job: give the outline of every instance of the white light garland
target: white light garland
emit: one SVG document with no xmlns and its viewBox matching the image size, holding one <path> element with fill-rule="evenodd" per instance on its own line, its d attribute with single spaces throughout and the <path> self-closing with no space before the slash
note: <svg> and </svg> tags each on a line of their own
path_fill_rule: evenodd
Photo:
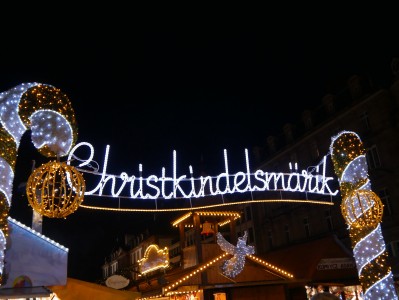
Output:
<svg viewBox="0 0 399 300">
<path fill-rule="evenodd" d="M 60 113 L 47 109 L 42 110 L 38 110 L 32 114 L 30 118 L 31 124 L 31 132 L 32 130 L 31 138 L 34 145 L 37 149 L 39 149 L 46 145 L 55 153 L 59 154 L 61 156 L 65 156 L 70 151 L 72 144 L 72 129 L 70 123 Z"/>
<path fill-rule="evenodd" d="M 333 190 L 329 185 L 335 178 L 326 176 L 326 156 L 320 164 L 322 167 L 320 173 L 314 174 L 305 170 L 298 172 L 297 168 L 290 173 L 274 172 L 269 172 L 261 170 L 257 170 L 253 173 L 250 169 L 249 164 L 248 152 L 245 148 L 245 172 L 241 171 L 230 175 L 228 163 L 227 153 L 224 149 L 224 156 L 225 168 L 224 172 L 216 176 L 209 176 L 194 178 L 193 173 L 192 166 L 189 166 L 190 177 L 183 175 L 179 176 L 177 173 L 177 156 L 176 151 L 173 151 L 173 162 L 172 177 L 167 176 L 165 167 L 161 168 L 161 178 L 153 174 L 147 177 L 142 177 L 143 165 L 139 164 L 139 176 L 129 175 L 125 171 L 118 175 L 107 174 L 110 146 L 107 144 L 101 173 L 90 170 L 79 169 L 79 171 L 101 176 L 97 185 L 91 190 L 88 188 L 84 195 L 95 195 L 102 196 L 106 188 L 111 189 L 110 193 L 111 197 L 129 197 L 133 199 L 152 199 L 201 198 L 207 196 L 262 191 L 277 191 L 310 193 L 333 196 L 338 194 L 338 190 Z M 76 157 L 75 152 L 82 147 L 89 147 L 90 153 L 89 158 L 83 161 L 79 166 L 90 165 L 93 161 L 94 151 L 94 147 L 87 142 L 83 142 L 76 145 L 71 151 L 68 157 L 69 164 Z"/>
<path fill-rule="evenodd" d="M 29 227 L 18 221 L 10 217 L 8 217 L 8 221 L 18 226 L 27 231 L 28 231 L 43 240 L 44 240 L 54 246 L 66 252 L 69 252 L 69 249 L 42 234 Z"/>
<path fill-rule="evenodd" d="M 3 275 L 4 264 L 4 260 L 6 247 L 6 240 L 3 231 L 0 231 L 0 275 Z"/>
<path fill-rule="evenodd" d="M 18 113 L 19 109 L 18 106 L 22 95 L 30 88 L 34 86 L 38 85 L 38 83 L 23 83 L 11 89 L 0 94 L 0 121 L 8 133 L 12 136 L 18 147 L 23 134 L 26 132 L 26 128 L 20 117 Z"/>
</svg>

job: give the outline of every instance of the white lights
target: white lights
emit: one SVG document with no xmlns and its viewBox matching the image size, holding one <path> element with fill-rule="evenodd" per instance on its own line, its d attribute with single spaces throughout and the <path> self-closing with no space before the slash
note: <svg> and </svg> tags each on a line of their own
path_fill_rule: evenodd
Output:
<svg viewBox="0 0 399 300">
<path fill-rule="evenodd" d="M 30 118 L 31 124 L 31 132 L 32 130 L 31 138 L 34 145 L 38 150 L 45 145 L 52 151 L 62 156 L 66 155 L 69 151 L 72 145 L 72 128 L 68 121 L 60 113 L 46 109 L 44 110 L 38 110 L 32 114 Z"/>
<path fill-rule="evenodd" d="M 2 192 L 6 198 L 7 200 L 8 206 L 12 205 L 11 204 L 12 185 L 13 183 L 14 173 L 10 165 L 4 159 L 0 157 L 0 192 Z"/>
<path fill-rule="evenodd" d="M 4 263 L 5 250 L 6 240 L 4 235 L 2 231 L 0 231 L 0 275 L 4 274 L 3 273 Z"/>
<path fill-rule="evenodd" d="M 238 238 L 237 245 L 236 247 L 230 243 L 224 238 L 220 232 L 216 233 L 217 238 L 217 242 L 223 251 L 224 251 L 234 256 L 230 259 L 222 263 L 221 269 L 224 275 L 230 278 L 236 277 L 243 269 L 245 265 L 245 259 L 246 255 L 252 255 L 255 251 L 253 246 L 248 246 L 246 245 L 248 233 L 249 232 L 245 231 L 243 236 Z"/>
<path fill-rule="evenodd" d="M 37 85 L 37 83 L 25 83 L 17 86 L 11 89 L 0 94 L 0 122 L 11 136 L 12 136 L 18 147 L 20 140 L 22 136 L 25 132 L 26 128 L 19 116 L 18 111 L 19 110 L 18 106 L 22 95 L 31 87 Z"/>
<path fill-rule="evenodd" d="M 40 233 L 27 226 L 16 220 L 10 217 L 8 217 L 8 221 L 24 229 L 24 230 L 28 231 L 32 233 L 36 236 L 46 241 L 52 245 L 55 246 L 64 251 L 68 253 L 69 249 L 52 240 Z"/>
<path fill-rule="evenodd" d="M 177 175 L 177 158 L 176 151 L 173 151 L 173 165 L 172 176 L 168 178 L 165 167 L 161 169 L 161 178 L 153 174 L 147 177 L 143 177 L 142 173 L 143 169 L 140 163 L 139 176 L 131 175 L 130 177 L 126 172 L 122 172 L 120 176 L 107 174 L 107 170 L 110 146 L 107 144 L 101 173 L 90 171 L 88 173 L 102 176 L 97 184 L 93 189 L 85 191 L 85 195 L 104 195 L 106 188 L 111 190 L 110 195 L 113 197 L 129 197 L 133 199 L 154 199 L 162 198 L 166 199 L 179 198 L 199 198 L 212 195 L 211 196 L 235 193 L 241 193 L 257 191 L 273 191 L 302 192 L 334 196 L 338 194 L 338 190 L 332 190 L 329 185 L 333 177 L 326 177 L 326 159 L 323 160 L 321 174 L 314 174 L 305 170 L 298 172 L 296 167 L 294 172 L 286 173 L 266 172 L 262 170 L 257 170 L 252 174 L 249 165 L 248 151 L 245 148 L 245 172 L 240 171 L 234 174 L 230 174 L 228 164 L 227 153 L 224 149 L 224 155 L 225 171 L 216 176 L 209 176 L 194 178 L 191 165 L 189 166 L 190 178 L 185 175 Z M 75 157 L 74 152 L 78 150 L 80 146 L 89 146 L 92 150 L 93 148 L 89 143 L 82 143 L 74 147 L 69 155 L 69 158 Z M 89 165 L 92 161 L 92 154 L 82 165 Z M 85 170 L 79 169 L 80 171 L 85 172 Z"/>
</svg>

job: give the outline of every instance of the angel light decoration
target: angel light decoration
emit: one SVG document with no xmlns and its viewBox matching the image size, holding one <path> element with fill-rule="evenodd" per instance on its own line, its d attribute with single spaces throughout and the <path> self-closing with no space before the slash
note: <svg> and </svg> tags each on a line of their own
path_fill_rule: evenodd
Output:
<svg viewBox="0 0 399 300">
<path fill-rule="evenodd" d="M 231 259 L 224 261 L 221 267 L 222 273 L 226 276 L 230 278 L 234 278 L 243 270 L 245 263 L 245 259 L 246 255 L 254 254 L 254 247 L 246 245 L 247 241 L 248 233 L 249 232 L 245 231 L 243 236 L 238 238 L 237 246 L 235 246 L 230 243 L 224 238 L 220 232 L 217 233 L 217 242 L 221 249 L 230 254 L 234 256 Z"/>
</svg>

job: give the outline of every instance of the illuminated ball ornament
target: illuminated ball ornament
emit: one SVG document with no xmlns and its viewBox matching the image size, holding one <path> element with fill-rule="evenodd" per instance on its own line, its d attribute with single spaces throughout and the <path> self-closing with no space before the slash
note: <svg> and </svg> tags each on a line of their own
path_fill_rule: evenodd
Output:
<svg viewBox="0 0 399 300">
<path fill-rule="evenodd" d="M 346 223 L 352 227 L 360 228 L 365 227 L 375 228 L 382 220 L 383 210 L 383 205 L 380 199 L 373 191 L 367 190 L 355 190 L 345 199 L 343 201 L 341 205 L 342 214 L 345 219 Z"/>
<path fill-rule="evenodd" d="M 28 180 L 26 189 L 28 200 L 33 209 L 42 215 L 52 218 L 63 218 L 76 211 L 84 199 L 85 183 L 82 175 L 75 167 L 71 166 L 64 162 L 51 161 L 34 170 Z"/>
</svg>

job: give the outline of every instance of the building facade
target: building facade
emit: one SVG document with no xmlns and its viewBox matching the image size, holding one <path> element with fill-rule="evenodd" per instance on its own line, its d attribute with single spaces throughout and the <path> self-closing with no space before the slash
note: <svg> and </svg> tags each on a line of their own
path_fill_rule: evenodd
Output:
<svg viewBox="0 0 399 300">
<path fill-rule="evenodd" d="M 399 81 L 395 73 L 392 82 L 387 88 L 376 87 L 363 77 L 355 75 L 348 79 L 347 86 L 335 95 L 329 94 L 322 99 L 322 105 L 312 111 L 303 111 L 302 122 L 295 124 L 286 124 L 279 135 L 268 137 L 264 148 L 257 148 L 258 169 L 286 172 L 290 172 L 289 163 L 298 165 L 298 169 L 316 167 L 325 155 L 329 161 L 331 138 L 343 131 L 353 131 L 359 135 L 365 147 L 372 189 L 381 199 L 384 206 L 383 219 L 381 225 L 384 238 L 389 256 L 389 260 L 395 280 L 399 279 L 399 254 L 398 250 L 399 240 L 399 161 L 397 155 L 399 147 L 398 121 Z M 252 213 L 257 251 L 266 255 L 290 246 L 332 235 L 336 236 L 347 248 L 352 249 L 348 230 L 341 212 L 341 198 L 339 194 L 329 199 L 323 196 L 318 199 L 333 202 L 333 206 L 285 203 L 269 204 L 249 204 Z M 307 195 L 289 195 L 297 199 Z M 277 195 L 283 199 L 288 195 Z M 289 271 L 291 266 L 285 266 Z M 256 197 L 265 197 L 264 194 Z"/>
</svg>

